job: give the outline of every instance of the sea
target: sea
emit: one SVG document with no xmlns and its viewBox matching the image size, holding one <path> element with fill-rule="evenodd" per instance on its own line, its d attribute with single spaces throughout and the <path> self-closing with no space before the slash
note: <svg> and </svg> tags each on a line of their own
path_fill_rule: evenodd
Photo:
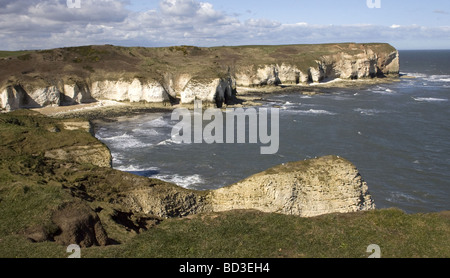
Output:
<svg viewBox="0 0 450 278">
<path fill-rule="evenodd" d="M 264 95 L 260 106 L 255 110 L 279 108 L 279 149 L 275 154 L 261 154 L 262 143 L 191 143 L 175 142 L 172 137 L 172 130 L 181 121 L 172 119 L 172 113 L 151 113 L 118 117 L 112 121 L 95 121 L 95 136 L 107 145 L 112 152 L 114 168 L 139 175 L 168 181 L 183 187 L 198 190 L 217 189 L 234 183 L 269 168 L 286 162 L 303 160 L 328 155 L 336 155 L 346 158 L 356 166 L 368 186 L 377 208 L 398 208 L 408 213 L 424 213 L 450 210 L 450 50 L 409 50 L 400 52 L 400 70 L 402 77 L 398 82 L 363 85 L 344 88 L 323 89 L 323 93 L 306 95 L 300 92 L 278 93 Z"/>
</svg>

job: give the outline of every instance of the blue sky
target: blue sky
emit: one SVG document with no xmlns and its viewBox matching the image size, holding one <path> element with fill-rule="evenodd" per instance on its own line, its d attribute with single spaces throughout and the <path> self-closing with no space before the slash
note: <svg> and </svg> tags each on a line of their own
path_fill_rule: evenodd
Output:
<svg viewBox="0 0 450 278">
<path fill-rule="evenodd" d="M 389 26 L 394 24 L 410 25 L 414 24 L 426 26 L 450 26 L 450 0 L 429 0 L 425 1 L 409 0 L 380 0 L 381 8 L 368 9 L 366 0 L 315 0 L 311 1 L 299 0 L 229 0 L 225 1 L 221 0 L 206 0 L 205 2 L 209 2 L 218 10 L 237 16 L 242 20 L 246 20 L 252 18 L 263 18 L 278 21 L 284 23 L 289 23 L 306 22 L 310 24 L 332 24 L 336 25 L 355 24 L 381 24 Z M 153 0 L 149 1 L 141 0 L 130 0 L 127 7 L 135 11 L 141 11 L 158 8 L 160 0 Z"/>
<path fill-rule="evenodd" d="M 79 8 L 69 8 L 66 0 L 0 0 L 0 49 L 8 50 L 29 49 L 37 49 L 90 44 L 111 44 L 129 46 L 163 46 L 184 44 L 202 46 L 257 44 L 283 44 L 353 42 L 387 42 L 400 49 L 450 49 L 450 0 L 411 1 L 403 0 L 380 0 L 381 8 L 369 8 L 366 0 L 317 0 L 313 1 L 293 0 L 229 0 L 225 1 L 211 0 L 68 0 L 74 2 L 79 1 Z"/>
</svg>

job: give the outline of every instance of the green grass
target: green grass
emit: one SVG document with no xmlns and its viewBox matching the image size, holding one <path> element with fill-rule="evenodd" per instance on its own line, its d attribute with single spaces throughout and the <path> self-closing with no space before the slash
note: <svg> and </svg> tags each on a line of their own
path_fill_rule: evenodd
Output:
<svg viewBox="0 0 450 278">
<path fill-rule="evenodd" d="M 191 219 L 167 220 L 151 230 L 137 236 L 128 244 L 102 249 L 98 247 L 84 251 L 86 257 L 139 257 L 162 258 L 316 258 L 364 258 L 371 255 L 365 251 L 370 244 L 380 245 L 382 257 L 390 258 L 437 257 L 450 257 L 450 219 L 448 214 L 409 215 L 395 209 L 389 209 L 361 213 L 339 214 L 328 215 L 312 218 L 305 218 L 276 214 L 267 214 L 255 211 L 236 211 L 198 216 Z"/>
<path fill-rule="evenodd" d="M 335 214 L 311 218 L 305 218 L 276 214 L 268 214 L 255 211 L 238 211 L 201 215 L 187 219 L 170 219 L 143 233 L 137 235 L 125 243 L 103 247 L 82 248 L 81 253 L 83 258 L 367 258 L 370 254 L 365 251 L 370 244 L 379 244 L 382 258 L 450 258 L 450 216 L 441 213 L 409 215 L 397 209 L 387 209 L 361 213 Z M 49 242 L 39 243 L 31 243 L 16 235 L 2 235 L 0 243 L 0 257 L 52 257 L 57 258 L 69 256 L 64 251 L 64 247 Z"/>
<path fill-rule="evenodd" d="M 28 50 L 20 51 L 4 51 L 0 50 L 0 58 L 15 57 L 28 54 L 32 52 L 33 51 L 26 51 Z"/>
</svg>

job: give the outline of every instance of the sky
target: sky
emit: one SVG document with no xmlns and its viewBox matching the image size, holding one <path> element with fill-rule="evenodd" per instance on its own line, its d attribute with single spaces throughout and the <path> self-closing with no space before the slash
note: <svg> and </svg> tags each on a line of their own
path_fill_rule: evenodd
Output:
<svg viewBox="0 0 450 278">
<path fill-rule="evenodd" d="M 450 0 L 309 0 L 225 0 L 82 0 L 0 0 L 0 50 L 44 49 L 71 46 L 105 44 L 152 47 L 178 45 L 213 46 L 231 45 L 280 44 L 300 44 L 354 42 L 360 43 L 379 42 L 386 42 L 401 50 L 406 49 L 450 49 Z"/>
</svg>

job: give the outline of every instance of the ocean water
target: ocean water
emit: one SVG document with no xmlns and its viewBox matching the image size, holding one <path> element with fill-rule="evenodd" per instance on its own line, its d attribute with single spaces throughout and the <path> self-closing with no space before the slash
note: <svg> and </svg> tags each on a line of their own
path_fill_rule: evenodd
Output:
<svg viewBox="0 0 450 278">
<path fill-rule="evenodd" d="M 400 51 L 401 73 L 415 78 L 403 78 L 397 83 L 369 85 L 352 88 L 323 89 L 325 93 L 316 95 L 288 94 L 269 94 L 263 103 L 264 108 L 280 107 L 279 138 L 279 149 L 276 154 L 260 155 L 261 144 L 187 144 L 174 142 L 171 137 L 172 128 L 180 121 L 171 121 L 171 113 L 154 113 L 130 117 L 120 117 L 114 122 L 96 122 L 96 137 L 108 145 L 113 155 L 113 168 L 172 182 L 184 187 L 201 190 L 220 188 L 276 165 L 290 161 L 295 161 L 332 154 L 345 157 L 356 165 L 366 182 L 378 208 L 396 207 L 410 213 L 450 210 L 450 51 Z"/>
</svg>

